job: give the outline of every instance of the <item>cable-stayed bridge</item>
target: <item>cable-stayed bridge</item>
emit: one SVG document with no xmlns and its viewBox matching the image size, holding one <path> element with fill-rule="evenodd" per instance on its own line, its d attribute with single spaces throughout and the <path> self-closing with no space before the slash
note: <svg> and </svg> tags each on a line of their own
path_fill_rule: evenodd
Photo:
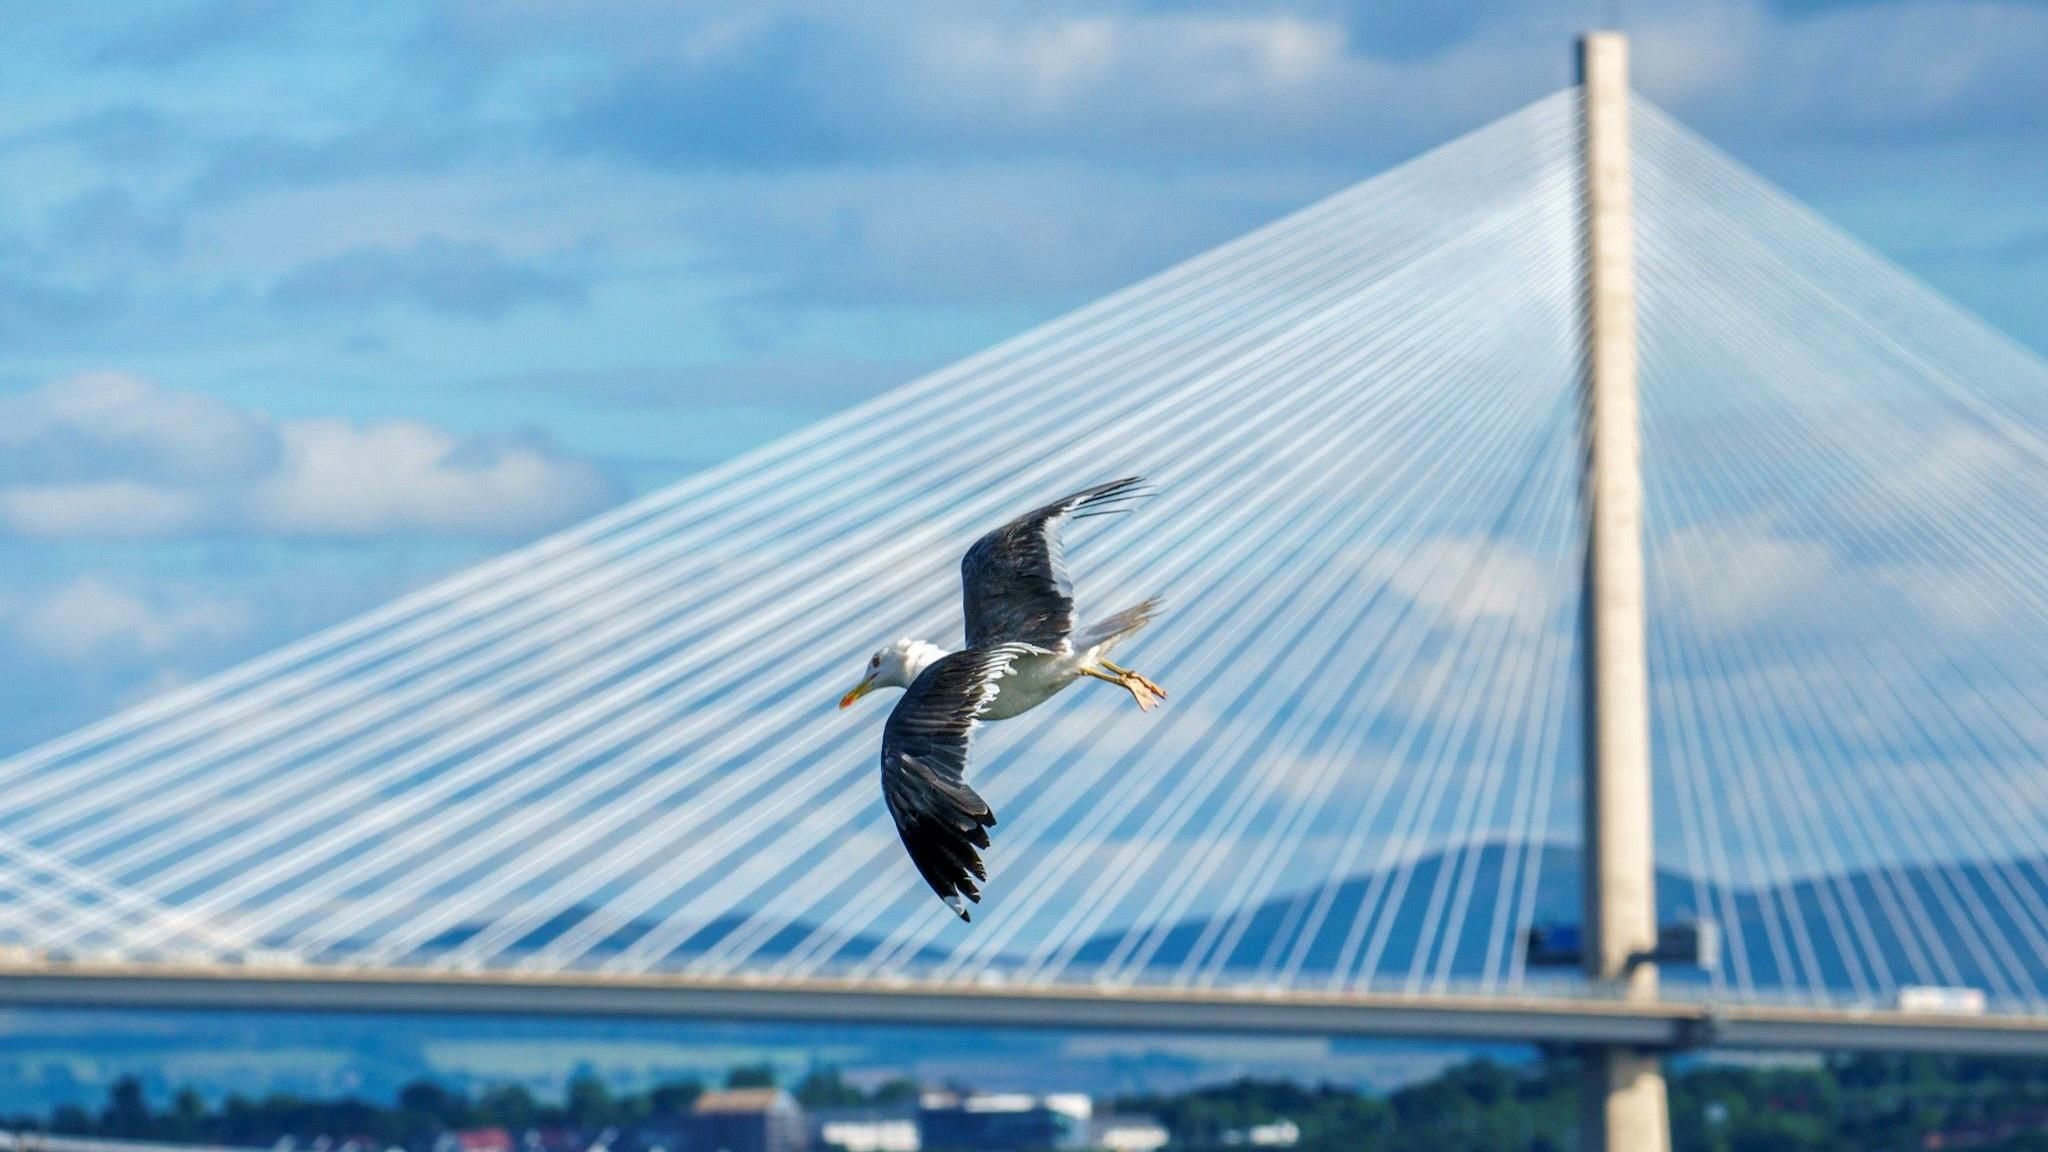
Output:
<svg viewBox="0 0 2048 1152">
<path fill-rule="evenodd" d="M 1584 892 L 1590 612 L 1589 389 L 1601 308 L 1589 295 L 1589 98 L 1575 87 L 1233 242 L 802 432 L 282 650 L 0 763 L 0 995 L 39 1002 L 680 1013 L 1480 1035 L 1646 1045 L 1887 1046 L 2048 1052 L 2048 363 L 1984 326 L 1639 99 L 1625 107 L 1630 162 L 1648 731 L 1657 918 L 1711 917 L 1723 938 L 1711 971 L 1664 970 L 1661 988 L 1529 968 L 1522 942 L 1538 922 L 1577 918 Z M 958 643 L 958 555 L 992 523 L 1082 484 L 1136 472 L 1160 491 L 1131 518 L 1083 523 L 1069 542 L 1085 613 L 1163 592 L 1171 609 L 1132 649 L 1173 698 L 1151 717 L 1088 687 L 980 736 L 976 785 L 1000 813 L 982 914 L 964 926 L 932 898 L 904 857 L 874 784 L 880 712 L 832 710 L 876 643 L 905 634 Z M 1982 989 L 1988 1016 L 1899 1013 L 1901 991 L 1925 985 Z"/>
</svg>

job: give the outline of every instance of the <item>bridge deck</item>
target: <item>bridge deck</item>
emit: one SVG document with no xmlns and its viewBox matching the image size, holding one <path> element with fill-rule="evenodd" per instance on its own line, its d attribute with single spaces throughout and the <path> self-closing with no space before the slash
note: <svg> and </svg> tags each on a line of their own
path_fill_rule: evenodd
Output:
<svg viewBox="0 0 2048 1152">
<path fill-rule="evenodd" d="M 0 1004 L 19 1007 L 68 1007 L 143 1010 L 264 1010 L 581 1017 L 702 1018 L 957 1026 L 1222 1032 L 1465 1040 L 1615 1043 L 1668 1049 L 1891 1050 L 2048 1056 L 2048 1015 L 1939 1016 L 1874 1009 L 1665 1001 L 1645 1004 L 1576 997 L 1495 997 L 985 985 L 827 980 L 756 980 L 669 976 L 305 968 L 280 969 L 21 963 L 0 966 Z"/>
</svg>

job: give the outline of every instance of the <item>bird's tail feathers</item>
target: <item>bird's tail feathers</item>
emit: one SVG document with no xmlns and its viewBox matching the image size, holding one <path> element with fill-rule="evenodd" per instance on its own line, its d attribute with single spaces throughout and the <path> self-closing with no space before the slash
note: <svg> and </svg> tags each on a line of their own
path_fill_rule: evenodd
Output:
<svg viewBox="0 0 2048 1152">
<path fill-rule="evenodd" d="M 1152 597 L 1083 628 L 1072 637 L 1071 643 L 1075 651 L 1084 652 L 1098 647 L 1106 651 L 1124 638 L 1144 627 L 1157 616 L 1161 608 L 1161 598 Z"/>
</svg>

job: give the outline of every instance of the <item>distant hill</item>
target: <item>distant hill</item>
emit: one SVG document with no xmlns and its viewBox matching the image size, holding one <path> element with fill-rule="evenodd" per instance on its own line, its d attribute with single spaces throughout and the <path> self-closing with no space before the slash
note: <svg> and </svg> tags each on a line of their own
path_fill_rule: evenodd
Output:
<svg viewBox="0 0 2048 1152">
<path fill-rule="evenodd" d="M 2010 973 L 2048 985 L 2048 952 L 1996 946 L 2028 938 L 2001 910 L 2001 899 L 2033 912 L 2048 929 L 2048 862 L 2033 860 L 1910 865 L 1890 870 L 1860 870 L 1759 889 L 1735 889 L 1701 909 L 1702 894 L 1690 876 L 1666 868 L 1658 875 L 1659 918 L 1667 922 L 1703 913 L 1721 922 L 1728 947 L 1723 966 L 1732 980 L 1742 963 L 1757 986 L 1855 992 L 1850 956 L 1867 956 L 1889 970 L 1889 978 L 1858 961 L 1865 988 L 1898 983 L 1963 983 L 1997 993 Z M 1514 870 L 1513 893 L 1529 883 L 1536 922 L 1575 922 L 1579 919 L 1580 855 L 1575 846 L 1541 845 L 1527 851 L 1495 842 L 1467 852 L 1424 856 L 1403 869 L 1353 876 L 1326 892 L 1316 888 L 1275 896 L 1234 917 L 1196 916 L 1175 923 L 1142 942 L 1145 971 L 1164 978 L 1183 968 L 1247 975 L 1291 958 L 1310 979 L 1332 972 L 1350 944 L 1353 956 L 1377 946 L 1381 977 L 1397 983 L 1413 969 L 1420 948 L 1424 980 L 1441 971 L 1456 983 L 1482 975 L 1497 914 L 1514 923 L 1516 908 L 1496 908 L 1504 870 Z M 1123 934 L 1110 930 L 1078 944 L 1067 963 L 1077 972 L 1131 959 Z M 800 923 L 782 927 L 754 945 L 756 960 L 790 958 L 810 940 L 814 927 Z M 691 933 L 682 954 L 710 952 L 743 929 L 743 917 L 708 922 Z M 522 937 L 517 952 L 544 948 L 585 917 L 581 908 L 565 912 Z M 622 923 L 592 953 L 600 957 L 626 947 L 654 926 L 650 921 Z M 877 953 L 881 940 L 854 935 L 833 949 L 836 963 L 859 962 Z M 481 929 L 466 927 L 447 932 L 427 945 L 428 954 L 454 950 Z M 1370 903 L 1383 910 L 1353 942 L 1354 911 Z M 1433 905 L 1442 905 L 1437 940 L 1421 939 Z M 1321 926 L 1303 948 L 1296 943 L 1321 904 Z M 929 950 L 903 959 L 905 968 L 940 956 Z M 1667 968 L 1667 978 L 1683 984 L 1700 974 Z M 1014 967 L 1019 957 L 999 957 L 989 967 Z"/>
<path fill-rule="evenodd" d="M 1753 984 L 1849 994 L 1858 987 L 1849 965 L 1855 963 L 1866 987 L 1905 983 L 1966 984 L 1996 993 L 2013 974 L 2035 984 L 2048 984 L 2048 954 L 2036 949 L 1997 949 L 1996 943 L 2027 939 L 2001 910 L 2001 900 L 2035 912 L 2048 930 L 2048 864 L 2037 860 L 1908 865 L 1888 870 L 1858 870 L 1757 889 L 1701 890 L 1687 874 L 1660 869 L 1657 892 L 1661 922 L 1704 915 L 1720 921 L 1727 946 L 1722 964 L 1731 981 L 1737 974 L 1738 951 Z M 1381 934 L 1378 971 L 1396 981 L 1409 972 L 1422 945 L 1424 976 L 1438 972 L 1448 937 L 1457 939 L 1446 970 L 1454 982 L 1483 974 L 1503 869 L 1514 868 L 1519 883 L 1532 859 L 1537 867 L 1532 901 L 1536 923 L 1580 920 L 1581 858 L 1576 846 L 1547 845 L 1525 853 L 1502 843 L 1417 859 L 1406 871 L 1351 877 L 1328 895 L 1312 891 L 1273 899 L 1234 919 L 1195 918 L 1178 923 L 1154 939 L 1147 969 L 1172 971 L 1186 964 L 1243 972 L 1261 970 L 1277 940 L 1291 948 L 1318 896 L 1333 910 L 1300 957 L 1304 973 L 1328 973 L 1343 953 L 1356 909 L 1367 904 L 1395 910 L 1369 923 L 1362 946 Z M 1441 926 L 1438 940 L 1421 940 L 1433 900 L 1449 906 L 1468 887 L 1463 933 Z M 1123 939 L 1112 932 L 1091 940 L 1075 954 L 1075 964 L 1085 966 L 1111 959 Z M 1682 983 L 1704 978 L 1697 972 L 1667 967 L 1667 978 Z M 1218 956 L 1234 932 L 1237 943 Z"/>
</svg>

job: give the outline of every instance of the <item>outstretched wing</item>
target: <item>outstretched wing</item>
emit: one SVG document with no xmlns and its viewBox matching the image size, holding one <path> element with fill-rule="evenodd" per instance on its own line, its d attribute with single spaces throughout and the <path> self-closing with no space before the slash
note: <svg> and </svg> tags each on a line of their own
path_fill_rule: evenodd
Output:
<svg viewBox="0 0 2048 1152">
<path fill-rule="evenodd" d="M 968 550 L 962 562 L 966 643 L 971 649 L 1006 642 L 1022 642 L 1051 650 L 1063 650 L 1076 623 L 1072 589 L 1063 564 L 1060 529 L 1068 518 L 1118 510 L 1124 501 L 1145 494 L 1141 478 L 1131 477 L 1087 488 L 1026 514 L 985 535 Z"/>
<path fill-rule="evenodd" d="M 971 920 L 966 903 L 981 899 L 976 882 L 987 876 L 977 850 L 990 844 L 986 829 L 997 821 L 988 804 L 964 781 L 971 735 L 1016 658 L 1029 650 L 1018 644 L 984 649 L 971 649 L 945 656 L 918 675 L 890 715 L 883 732 L 881 761 L 883 794 L 905 848 L 926 882 L 964 920 Z"/>
</svg>

